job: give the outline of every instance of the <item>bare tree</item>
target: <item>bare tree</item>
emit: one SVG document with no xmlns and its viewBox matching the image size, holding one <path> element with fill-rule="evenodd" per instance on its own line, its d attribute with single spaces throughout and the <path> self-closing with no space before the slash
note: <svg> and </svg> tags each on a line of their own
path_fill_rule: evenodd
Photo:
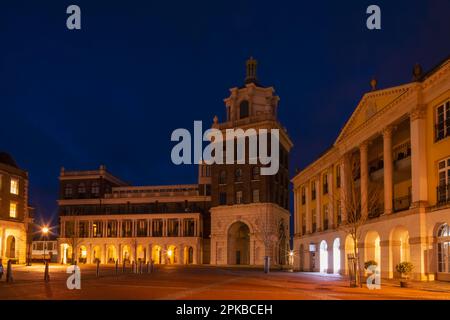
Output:
<svg viewBox="0 0 450 320">
<path fill-rule="evenodd" d="M 258 219 L 257 220 L 255 226 L 255 234 L 256 238 L 262 242 L 264 246 L 264 257 L 270 257 L 274 251 L 274 248 L 279 248 L 278 255 L 279 265 L 283 264 L 283 259 L 287 254 L 283 244 L 286 242 L 286 232 L 285 223 L 282 218 L 278 221 L 274 221 L 274 219 L 271 215 L 267 209 L 265 214 Z"/>
<path fill-rule="evenodd" d="M 69 219 L 65 219 L 66 226 L 65 231 L 64 237 L 68 243 L 68 245 L 72 248 L 71 263 L 75 264 L 76 259 L 76 255 L 78 247 L 81 242 L 81 240 L 78 235 L 78 233 L 76 229 L 75 217 L 73 216 Z M 66 223 L 69 222 L 71 227 L 67 228 L 68 224 Z"/>
<path fill-rule="evenodd" d="M 341 187 L 345 188 L 343 198 L 332 197 L 332 206 L 341 206 L 334 209 L 342 209 L 346 215 L 346 219 L 340 226 L 345 233 L 351 237 L 353 246 L 353 254 L 355 258 L 356 264 L 355 268 L 356 284 L 362 285 L 362 271 L 358 245 L 360 243 L 362 234 L 362 228 L 369 218 L 379 215 L 380 211 L 380 194 L 382 189 L 381 184 L 370 180 L 370 174 L 369 177 L 367 195 L 366 199 L 362 199 L 360 188 L 357 182 L 360 177 L 359 158 L 353 153 L 347 163 L 351 166 L 351 171 L 347 169 L 344 175 L 346 177 L 345 184 Z M 367 213 L 362 214 L 362 208 L 367 208 Z M 336 213 L 336 210 L 331 211 Z"/>
</svg>

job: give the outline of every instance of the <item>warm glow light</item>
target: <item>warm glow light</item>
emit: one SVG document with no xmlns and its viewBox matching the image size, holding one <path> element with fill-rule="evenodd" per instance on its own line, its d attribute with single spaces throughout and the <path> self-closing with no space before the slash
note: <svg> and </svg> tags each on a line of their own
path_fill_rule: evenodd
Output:
<svg viewBox="0 0 450 320">
<path fill-rule="evenodd" d="M 171 251 L 173 250 L 168 250 L 167 253 L 168 256 L 171 257 L 173 252 Z"/>
<path fill-rule="evenodd" d="M 49 228 L 47 227 L 43 227 L 42 230 L 43 234 L 47 234 L 49 232 Z"/>
<path fill-rule="evenodd" d="M 293 256 L 294 254 L 295 253 L 291 250 L 289 253 L 289 256 Z"/>
</svg>

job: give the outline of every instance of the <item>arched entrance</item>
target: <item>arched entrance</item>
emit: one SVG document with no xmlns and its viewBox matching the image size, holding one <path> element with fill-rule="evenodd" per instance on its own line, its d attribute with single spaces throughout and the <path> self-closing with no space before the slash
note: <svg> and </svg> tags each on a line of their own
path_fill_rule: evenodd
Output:
<svg viewBox="0 0 450 320">
<path fill-rule="evenodd" d="M 328 246 L 325 240 L 323 240 L 320 244 L 320 272 L 326 273 L 328 268 Z"/>
<path fill-rule="evenodd" d="M 140 245 L 139 244 L 136 250 L 136 259 L 139 263 L 139 261 L 145 262 L 146 258 L 146 252 L 144 246 Z"/>
<path fill-rule="evenodd" d="M 241 222 L 234 222 L 230 227 L 228 231 L 228 264 L 235 265 L 244 265 L 250 263 L 250 229 L 245 223 Z"/>
<path fill-rule="evenodd" d="M 187 264 L 192 264 L 193 262 L 193 249 L 190 245 L 189 247 L 185 247 L 184 254 L 184 263 Z"/>
<path fill-rule="evenodd" d="M 101 263 L 101 247 L 99 246 L 95 246 L 93 249 L 92 261 L 93 263 L 97 263 L 97 261 L 100 261 Z"/>
<path fill-rule="evenodd" d="M 124 245 L 122 251 L 122 261 L 128 263 L 130 263 L 131 253 L 130 255 L 131 250 L 129 245 Z"/>
<path fill-rule="evenodd" d="M 87 248 L 83 245 L 79 247 L 78 258 L 78 262 L 81 263 L 86 263 L 87 261 Z"/>
<path fill-rule="evenodd" d="M 347 235 L 346 239 L 345 240 L 345 255 L 344 259 L 345 267 L 345 274 L 347 274 L 348 276 L 350 268 L 353 270 L 355 270 L 355 265 L 349 266 L 348 259 L 349 255 L 354 256 L 355 256 L 355 246 L 353 237 L 351 235 Z"/>
<path fill-rule="evenodd" d="M 363 262 L 370 261 L 376 261 L 378 266 L 381 266 L 381 257 L 380 238 L 379 234 L 375 231 L 369 231 L 366 235 L 364 242 L 365 256 L 365 261 Z"/>
<path fill-rule="evenodd" d="M 64 242 L 61 246 L 62 259 L 61 263 L 65 264 L 72 263 L 72 252 L 73 254 L 72 248 L 69 244 L 65 243 Z"/>
<path fill-rule="evenodd" d="M 172 245 L 169 245 L 167 251 L 167 263 L 170 264 L 174 264 L 178 262 L 177 259 L 177 254 L 178 254 L 176 246 Z"/>
<path fill-rule="evenodd" d="M 338 274 L 340 273 L 341 265 L 341 260 L 340 243 L 340 239 L 338 238 L 336 238 L 333 243 L 333 270 L 334 274 Z"/>
<path fill-rule="evenodd" d="M 16 257 L 16 241 L 14 236 L 11 235 L 7 237 L 6 246 L 6 257 L 10 259 L 15 259 Z"/>
<path fill-rule="evenodd" d="M 154 263 L 157 264 L 161 264 L 162 257 L 161 252 L 161 247 L 157 245 L 154 245 L 152 249 L 152 258 Z"/>
<path fill-rule="evenodd" d="M 399 276 L 395 269 L 396 265 L 402 262 L 410 262 L 410 254 L 409 237 L 409 233 L 407 229 L 402 226 L 398 226 L 391 231 L 390 242 L 390 256 L 392 257 L 392 261 L 390 265 L 391 275 L 389 276 L 395 275 Z"/>
<path fill-rule="evenodd" d="M 116 259 L 117 261 L 117 256 L 116 249 L 114 245 L 110 245 L 107 249 L 107 263 L 115 263 Z"/>
</svg>

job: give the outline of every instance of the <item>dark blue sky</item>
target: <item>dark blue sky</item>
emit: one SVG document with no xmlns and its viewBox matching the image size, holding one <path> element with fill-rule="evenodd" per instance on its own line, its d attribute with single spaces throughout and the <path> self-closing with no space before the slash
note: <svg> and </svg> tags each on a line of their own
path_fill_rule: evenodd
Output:
<svg viewBox="0 0 450 320">
<path fill-rule="evenodd" d="M 178 127 L 191 128 L 194 120 L 202 120 L 209 126 L 215 113 L 223 120 L 224 110 L 222 99 L 228 96 L 228 88 L 243 84 L 245 60 L 252 54 L 259 62 L 259 78 L 264 85 L 273 85 L 281 99 L 279 113 L 281 122 L 286 126 L 295 145 L 291 155 L 291 176 L 296 167 L 303 167 L 331 145 L 375 75 L 381 88 L 410 81 L 412 66 L 419 61 L 426 71 L 450 54 L 450 4 L 448 0 L 424 1 L 228 1 L 92 1 L 1 1 L 0 9 L 0 149 L 10 152 L 21 166 L 29 171 L 31 204 L 36 207 L 38 216 L 56 217 L 57 179 L 61 165 L 69 169 L 88 169 L 103 164 L 116 175 L 135 184 L 195 183 L 197 173 L 194 167 L 173 165 L 170 160 L 170 133 Z M 80 5 L 82 12 L 82 31 L 66 30 L 66 7 L 71 4 Z M 366 28 L 366 7 L 377 3 L 382 9 L 382 30 L 370 31 Z"/>
</svg>

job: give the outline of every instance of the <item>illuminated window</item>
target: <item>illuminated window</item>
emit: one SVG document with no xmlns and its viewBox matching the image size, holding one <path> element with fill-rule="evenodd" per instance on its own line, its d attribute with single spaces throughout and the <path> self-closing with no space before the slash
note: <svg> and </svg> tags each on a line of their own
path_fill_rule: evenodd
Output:
<svg viewBox="0 0 450 320">
<path fill-rule="evenodd" d="M 17 218 L 17 203 L 15 202 L 10 202 L 10 217 L 13 218 Z"/>
<path fill-rule="evenodd" d="M 18 195 L 19 193 L 19 180 L 16 178 L 11 178 L 10 191 L 11 195 L 12 194 Z"/>
<path fill-rule="evenodd" d="M 438 194 L 437 195 L 438 203 L 442 204 L 445 203 L 450 202 L 450 158 L 448 158 L 438 163 L 438 170 L 439 184 L 437 190 Z"/>
<path fill-rule="evenodd" d="M 450 228 L 446 223 L 439 228 L 437 235 L 438 237 L 438 272 L 446 273 L 450 273 L 450 258 L 449 260 L 450 254 Z"/>
<path fill-rule="evenodd" d="M 450 101 L 447 101 L 441 105 L 436 108 L 435 129 L 436 137 L 435 135 L 435 140 L 438 141 L 443 139 L 446 137 L 450 136 Z"/>
</svg>

